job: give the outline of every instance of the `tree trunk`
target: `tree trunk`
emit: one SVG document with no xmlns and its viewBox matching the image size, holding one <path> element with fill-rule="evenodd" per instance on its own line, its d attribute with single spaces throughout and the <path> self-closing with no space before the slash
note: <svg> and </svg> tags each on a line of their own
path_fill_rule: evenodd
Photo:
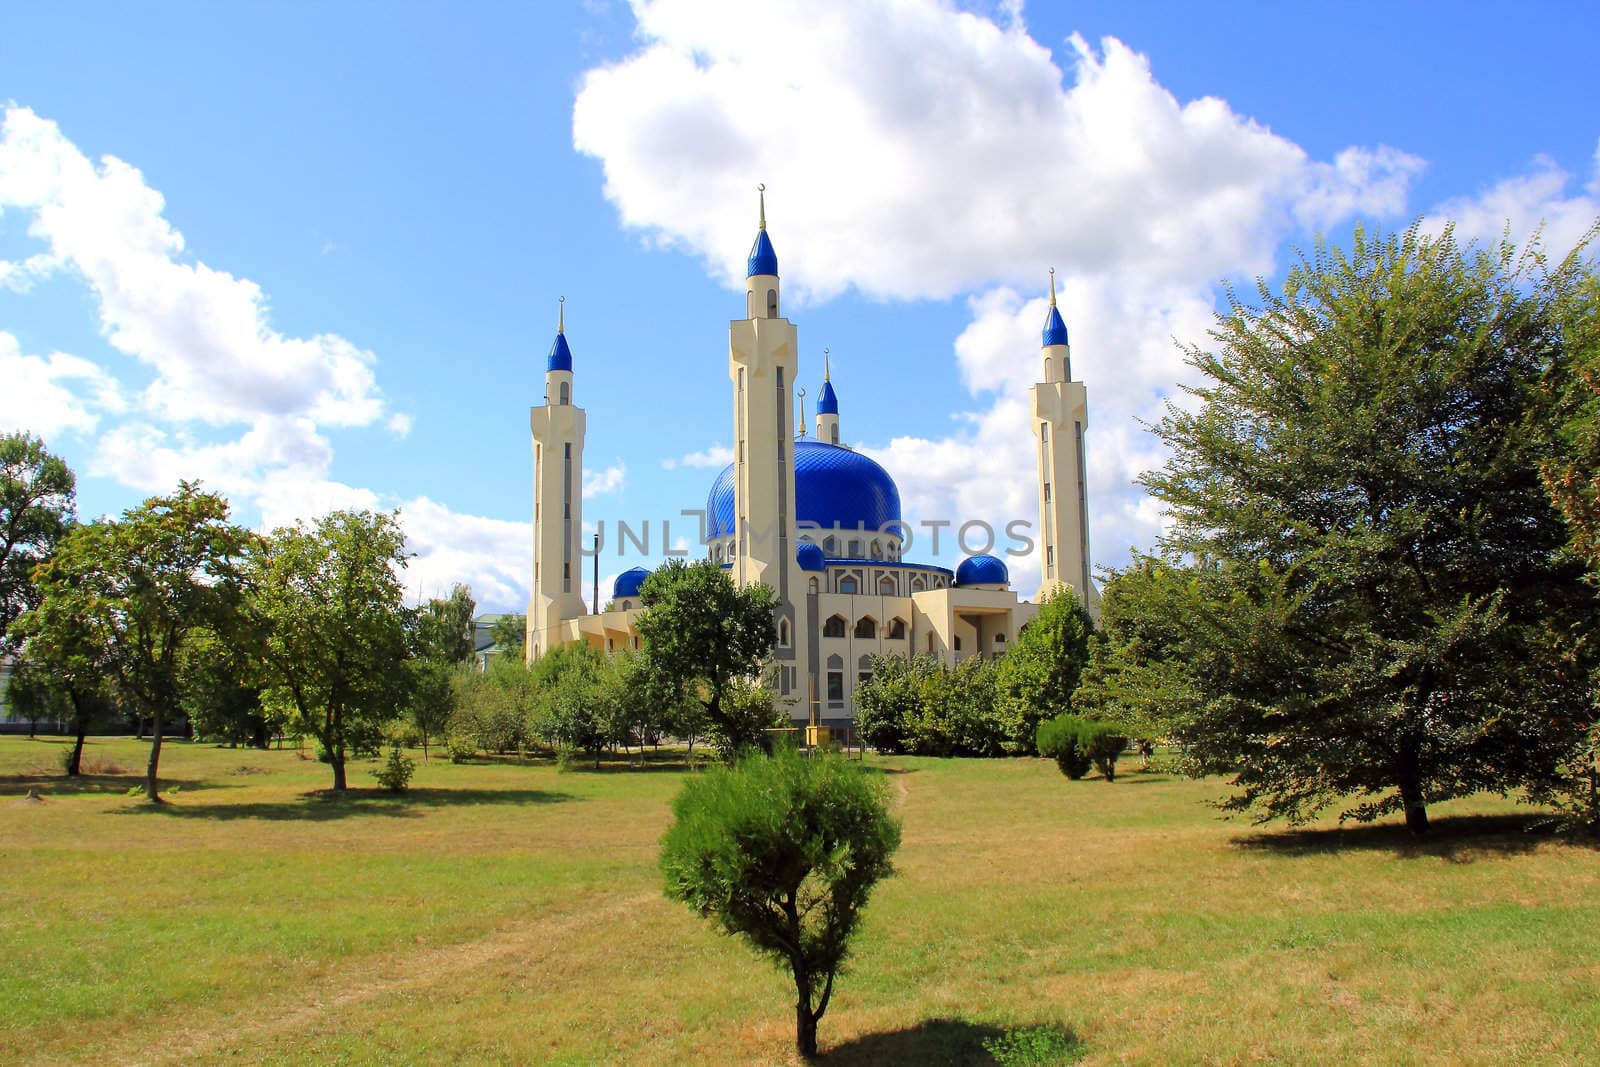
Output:
<svg viewBox="0 0 1600 1067">
<path fill-rule="evenodd" d="M 76 777 L 81 775 L 81 760 L 86 737 L 86 730 L 80 726 L 76 735 L 74 747 L 66 769 L 67 777 Z"/>
<path fill-rule="evenodd" d="M 151 716 L 152 727 L 151 742 L 145 786 L 147 798 L 151 803 L 163 803 L 158 791 L 158 769 L 162 739 L 162 718 L 158 708 Z"/>
<path fill-rule="evenodd" d="M 1420 741 L 1414 736 L 1406 736 L 1401 739 L 1400 763 L 1397 778 L 1407 829 L 1414 835 L 1424 835 L 1428 829 L 1428 820 L 1422 787 Z"/>
<path fill-rule="evenodd" d="M 427 731 L 422 731 L 422 746 L 424 750 L 424 758 L 426 764 L 428 761 L 428 749 L 429 741 Z M 520 761 L 520 751 L 519 753 L 519 763 Z"/>
<path fill-rule="evenodd" d="M 810 975 L 799 966 L 795 964 L 794 971 L 797 988 L 796 1015 L 796 1050 L 801 1057 L 809 1060 L 817 1057 L 817 1020 L 811 1009 L 811 988 Z"/>
<path fill-rule="evenodd" d="M 337 791 L 343 791 L 347 789 L 347 785 L 345 761 L 342 752 L 332 752 L 329 759 L 333 770 L 333 788 Z"/>
</svg>

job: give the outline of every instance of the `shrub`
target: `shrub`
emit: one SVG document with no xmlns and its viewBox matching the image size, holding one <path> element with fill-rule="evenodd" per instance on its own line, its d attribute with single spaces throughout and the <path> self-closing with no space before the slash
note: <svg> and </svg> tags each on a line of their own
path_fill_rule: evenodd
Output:
<svg viewBox="0 0 1600 1067">
<path fill-rule="evenodd" d="M 389 757 L 384 766 L 372 773 L 382 787 L 388 791 L 395 793 L 400 793 L 406 790 L 415 768 L 415 762 L 403 753 L 399 746 L 392 747 Z"/>
<path fill-rule="evenodd" d="M 784 753 L 776 756 L 750 755 L 732 768 L 717 768 L 687 783 L 674 802 L 675 822 L 664 837 L 661 860 L 667 895 L 718 921 L 726 932 L 743 936 L 755 949 L 790 970 L 796 985 L 796 1047 L 803 1058 L 816 1055 L 816 1025 L 828 1006 L 835 978 L 874 883 L 891 871 L 890 858 L 900 842 L 900 824 L 887 813 L 887 782 L 836 756 Z"/>
<path fill-rule="evenodd" d="M 1093 764 L 1080 739 L 1086 723 L 1076 715 L 1064 714 L 1041 723 L 1036 734 L 1037 748 L 1041 756 L 1055 759 L 1062 773 L 1072 780 L 1079 780 L 1087 774 Z"/>
<path fill-rule="evenodd" d="M 1078 746 L 1084 754 L 1101 772 L 1107 782 L 1114 780 L 1117 759 L 1127 746 L 1128 739 L 1115 724 L 1096 721 L 1084 722 L 1078 733 Z"/>
<path fill-rule="evenodd" d="M 983 1047 L 1000 1067 L 1037 1067 L 1075 1063 L 1086 1055 L 1087 1049 L 1078 1037 L 1069 1031 L 1051 1025 L 1009 1029 L 998 1036 L 983 1041 Z"/>
<path fill-rule="evenodd" d="M 468 762 L 476 758 L 479 750 L 471 737 L 458 733 L 448 736 L 446 743 L 447 752 L 451 761 L 458 764 Z"/>
</svg>

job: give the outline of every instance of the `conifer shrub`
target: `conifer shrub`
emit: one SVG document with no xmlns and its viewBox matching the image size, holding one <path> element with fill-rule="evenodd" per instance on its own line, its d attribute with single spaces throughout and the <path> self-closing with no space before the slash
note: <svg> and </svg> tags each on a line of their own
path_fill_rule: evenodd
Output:
<svg viewBox="0 0 1600 1067">
<path fill-rule="evenodd" d="M 381 768 L 371 772 L 384 789 L 393 793 L 402 793 L 407 789 L 415 768 L 415 761 L 404 754 L 398 746 L 393 746 L 390 752 L 389 758 Z"/>
<path fill-rule="evenodd" d="M 1077 744 L 1083 755 L 1099 769 L 1104 779 L 1109 782 L 1114 780 L 1117 760 L 1127 746 L 1128 740 L 1118 727 L 1112 723 L 1097 721 L 1084 721 L 1078 731 Z"/>
<path fill-rule="evenodd" d="M 1039 725 L 1036 736 L 1036 745 L 1041 756 L 1055 759 L 1062 773 L 1072 780 L 1078 780 L 1084 777 L 1093 766 L 1093 762 L 1080 743 L 1080 737 L 1086 724 L 1080 717 L 1069 714 L 1064 714 L 1045 721 Z"/>
</svg>

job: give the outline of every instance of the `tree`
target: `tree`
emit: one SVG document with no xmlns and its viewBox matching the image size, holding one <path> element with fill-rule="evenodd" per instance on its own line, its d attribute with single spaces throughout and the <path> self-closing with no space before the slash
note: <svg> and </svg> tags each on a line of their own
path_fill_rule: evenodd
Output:
<svg viewBox="0 0 1600 1067">
<path fill-rule="evenodd" d="M 66 758 L 64 770 L 68 777 L 80 776 L 82 755 L 88 731 L 112 719 L 115 709 L 98 677 L 74 673 L 74 664 L 68 663 L 61 669 L 24 657 L 15 662 L 6 692 L 9 709 L 15 715 L 27 717 L 31 722 L 50 721 L 64 725 L 74 738 L 74 743 Z"/>
<path fill-rule="evenodd" d="M 521 614 L 504 614 L 495 619 L 490 625 L 490 637 L 494 647 L 520 660 L 524 657 L 526 634 L 526 616 Z"/>
<path fill-rule="evenodd" d="M 444 735 L 458 704 L 455 676 L 460 667 L 454 668 L 434 660 L 420 659 L 409 664 L 412 674 L 410 700 L 408 706 L 410 720 L 420 734 L 426 763 L 428 759 L 430 738 Z"/>
<path fill-rule="evenodd" d="M 871 678 L 856 689 L 856 727 L 865 742 L 882 751 L 941 757 L 958 756 L 990 757 L 1004 755 L 1009 744 L 1006 724 L 996 712 L 995 665 L 972 656 L 951 668 L 932 656 L 903 657 L 875 655 L 871 661 Z"/>
<path fill-rule="evenodd" d="M 292 710 L 298 728 L 316 738 L 332 768 L 334 790 L 347 789 L 346 762 L 353 755 L 376 755 L 384 726 L 405 709 L 410 698 L 408 615 L 398 571 L 405 567 L 404 538 L 394 514 L 337 510 L 308 527 L 302 524 L 273 531 L 253 556 L 250 572 L 252 612 L 265 633 L 264 654 L 268 676 Z"/>
<path fill-rule="evenodd" d="M 182 652 L 196 629 L 224 626 L 238 599 L 237 568 L 251 535 L 229 524 L 229 508 L 222 496 L 201 491 L 197 483 L 182 482 L 174 495 L 150 498 L 117 521 L 103 521 L 76 527 L 59 543 L 55 555 L 35 571 L 41 602 L 27 620 L 30 648 L 37 642 L 45 662 L 75 661 L 83 671 L 96 671 L 129 709 L 151 721 L 152 734 L 145 789 L 150 802 L 160 802 L 157 778 L 165 715 L 184 705 Z"/>
<path fill-rule="evenodd" d="M 1192 405 L 1171 405 L 1155 431 L 1172 453 L 1166 465 L 1141 481 L 1173 514 L 1163 551 L 1195 562 L 1195 615 L 1174 622 L 1184 644 L 1210 666 L 1190 675 L 1203 699 L 1179 732 L 1199 770 L 1232 773 L 1240 791 L 1225 806 L 1300 821 L 1349 792 L 1368 798 L 1343 814 L 1363 821 L 1399 810 L 1414 833 L 1427 829 L 1427 804 L 1484 789 L 1500 791 L 1547 782 L 1576 739 L 1571 706 L 1583 697 L 1564 677 L 1545 634 L 1558 620 L 1591 617 L 1597 606 L 1562 549 L 1568 535 L 1539 482 L 1540 448 L 1525 426 L 1533 387 L 1565 343 L 1553 310 L 1580 277 L 1572 261 L 1553 271 L 1507 244 L 1488 250 L 1459 248 L 1449 230 L 1430 238 L 1414 227 L 1401 236 L 1371 237 L 1357 229 L 1349 254 L 1323 246 L 1292 268 L 1280 296 L 1260 285 L 1258 307 L 1234 299 L 1211 333 L 1214 351 L 1189 348 L 1189 362 L 1205 376 Z"/>
<path fill-rule="evenodd" d="M 651 664 L 676 692 L 701 695 L 710 725 L 728 751 L 762 744 L 766 737 L 727 712 L 723 705 L 731 687 L 739 679 L 754 679 L 776 643 L 775 593 L 764 584 L 739 589 L 715 562 L 671 559 L 651 573 L 640 589 L 644 609 L 636 623 Z"/>
<path fill-rule="evenodd" d="M 588 752 L 598 771 L 603 750 L 615 741 L 615 703 L 618 697 L 612 671 L 604 655 L 590 644 L 580 642 L 554 647 L 536 662 L 533 673 L 538 692 L 538 721 L 541 734 L 552 743 Z"/>
<path fill-rule="evenodd" d="M 1033 753 L 1039 723 L 1070 710 L 1083 668 L 1087 664 L 1093 625 L 1076 594 L 1063 588 L 1044 597 L 1034 618 L 1028 621 L 997 665 L 996 708 L 1005 725 L 1008 747 L 1014 752 Z"/>
<path fill-rule="evenodd" d="M 816 1025 L 826 1010 L 850 941 L 874 885 L 891 871 L 890 859 L 900 842 L 900 824 L 888 814 L 886 781 L 834 756 L 749 755 L 732 768 L 718 768 L 686 785 L 674 802 L 675 821 L 663 839 L 661 862 L 668 898 L 682 901 L 790 971 L 796 984 L 796 1047 L 802 1057 L 816 1056 Z"/>
<path fill-rule="evenodd" d="M 473 618 L 476 606 L 468 587 L 458 583 L 453 586 L 449 597 L 429 599 L 417 612 L 415 631 L 417 657 L 451 665 L 471 659 L 474 652 L 474 629 Z"/>
<path fill-rule="evenodd" d="M 38 605 L 39 597 L 32 578 L 34 568 L 45 560 L 75 519 L 75 477 L 64 461 L 48 452 L 40 439 L 23 432 L 0 434 L 0 653 L 14 650 L 17 644 L 10 636 L 11 625 L 22 613 Z"/>
<path fill-rule="evenodd" d="M 198 737 L 220 740 L 234 746 L 243 744 L 266 749 L 279 722 L 264 704 L 256 644 L 240 625 L 229 625 L 221 631 L 207 627 L 197 628 L 180 654 L 180 676 L 183 692 L 183 709 Z"/>
</svg>

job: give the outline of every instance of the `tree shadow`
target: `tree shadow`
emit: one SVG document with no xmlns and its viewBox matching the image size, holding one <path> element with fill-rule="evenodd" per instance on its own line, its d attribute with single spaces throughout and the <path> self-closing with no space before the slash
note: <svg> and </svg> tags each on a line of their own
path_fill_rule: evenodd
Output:
<svg viewBox="0 0 1600 1067">
<path fill-rule="evenodd" d="M 1405 859 L 1440 858 L 1453 863 L 1471 863 L 1482 857 L 1527 853 L 1549 842 L 1595 847 L 1556 830 L 1548 813 L 1518 813 L 1495 815 L 1457 815 L 1432 818 L 1426 835 L 1412 835 L 1401 822 L 1295 830 L 1263 831 L 1235 836 L 1230 843 L 1243 849 L 1293 856 L 1333 853 L 1345 850 L 1385 850 Z"/>
<path fill-rule="evenodd" d="M 960 1065 L 993 1065 L 999 1061 L 985 1048 L 985 1043 L 999 1039 L 1006 1031 L 1001 1027 L 955 1019 L 931 1019 L 907 1028 L 862 1036 L 831 1048 L 822 1058 L 823 1062 L 833 1065 L 921 1064 Z"/>
<path fill-rule="evenodd" d="M 179 797 L 164 805 L 141 805 L 118 810 L 118 814 L 153 814 L 179 818 L 199 818 L 225 821 L 247 819 L 324 822 L 358 816 L 394 818 L 418 818 L 428 809 L 478 805 L 528 806 L 561 803 L 579 799 L 565 792 L 535 789 L 453 789 L 413 788 L 400 795 L 378 789 L 320 790 L 281 802 L 186 804 Z"/>
<path fill-rule="evenodd" d="M 0 775 L 0 795 L 25 795 L 30 788 L 42 796 L 100 795 L 123 794 L 132 789 L 142 789 L 145 782 L 144 773 L 109 774 L 85 774 L 69 778 L 61 771 L 41 772 Z M 162 777 L 159 781 L 160 788 L 165 791 L 177 788 L 180 792 L 197 791 L 215 787 L 215 783 L 197 779 L 177 779 Z"/>
</svg>

